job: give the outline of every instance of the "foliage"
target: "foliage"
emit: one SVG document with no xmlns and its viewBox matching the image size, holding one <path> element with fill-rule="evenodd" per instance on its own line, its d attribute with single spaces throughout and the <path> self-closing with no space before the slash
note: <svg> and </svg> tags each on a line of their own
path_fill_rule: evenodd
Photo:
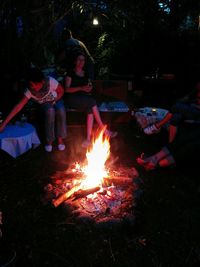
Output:
<svg viewBox="0 0 200 267">
<path fill-rule="evenodd" d="M 185 45 L 180 49 L 179 45 L 182 43 L 182 38 L 186 40 L 185 36 L 192 33 L 192 40 L 198 40 L 198 11 L 200 7 L 199 0 L 188 1 L 188 0 L 179 1 L 169 0 L 135 0 L 131 1 L 127 0 L 92 0 L 85 1 L 81 0 L 46 0 L 36 1 L 20 0 L 15 2 L 8 0 L 1 0 L 0 27 L 0 31 L 3 36 L 7 33 L 2 43 L 1 53 L 3 60 L 9 66 L 13 63 L 18 67 L 20 60 L 24 62 L 24 66 L 30 62 L 40 65 L 50 64 L 54 62 L 54 55 L 60 43 L 60 33 L 64 27 L 70 27 L 77 37 L 86 43 L 90 51 L 96 58 L 99 70 L 107 68 L 111 72 L 142 72 L 146 69 L 154 67 L 163 63 L 165 65 L 174 65 L 174 60 L 178 61 L 182 56 Z M 17 29 L 16 20 L 20 17 L 22 21 L 22 34 L 17 36 Z M 100 19 L 100 25 L 95 28 L 90 22 L 95 15 Z M 60 31 L 55 34 L 59 25 Z M 195 47 L 196 51 L 199 43 Z M 19 53 L 15 53 L 16 49 Z"/>
<path fill-rule="evenodd" d="M 98 44 L 96 50 L 97 57 L 96 58 L 96 63 L 98 67 L 98 77 L 101 78 L 108 78 L 112 64 L 112 60 L 114 56 L 115 46 L 114 40 L 110 39 L 108 34 L 105 32 L 99 37 Z"/>
</svg>

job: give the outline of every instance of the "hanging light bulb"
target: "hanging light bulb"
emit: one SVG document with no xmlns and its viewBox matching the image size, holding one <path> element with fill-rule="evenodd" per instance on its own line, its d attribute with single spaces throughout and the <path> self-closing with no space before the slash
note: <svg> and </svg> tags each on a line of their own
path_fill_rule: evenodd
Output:
<svg viewBox="0 0 200 267">
<path fill-rule="evenodd" d="M 95 17 L 93 19 L 93 23 L 92 21 L 93 25 L 98 25 L 99 23 L 98 19 L 99 18 Z"/>
</svg>

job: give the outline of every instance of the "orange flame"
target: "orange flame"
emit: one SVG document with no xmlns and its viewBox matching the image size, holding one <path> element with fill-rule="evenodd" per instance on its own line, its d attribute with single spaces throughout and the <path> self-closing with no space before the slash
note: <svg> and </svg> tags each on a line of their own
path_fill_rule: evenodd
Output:
<svg viewBox="0 0 200 267">
<path fill-rule="evenodd" d="M 102 130 L 99 135 L 93 143 L 91 149 L 88 150 L 86 154 L 88 164 L 84 167 L 83 171 L 84 171 L 86 177 L 83 181 L 81 186 L 85 189 L 94 188 L 92 187 L 100 186 L 103 178 L 108 176 L 108 172 L 105 167 L 105 164 L 110 154 L 110 148 L 109 137 L 104 136 L 104 130 Z"/>
</svg>

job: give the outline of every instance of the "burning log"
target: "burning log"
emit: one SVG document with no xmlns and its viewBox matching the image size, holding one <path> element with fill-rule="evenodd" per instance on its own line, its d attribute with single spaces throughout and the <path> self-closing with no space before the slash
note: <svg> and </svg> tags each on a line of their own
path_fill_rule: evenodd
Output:
<svg viewBox="0 0 200 267">
<path fill-rule="evenodd" d="M 100 187 L 98 186 L 90 189 L 82 190 L 84 189 L 79 189 L 81 185 L 79 183 L 79 185 L 74 187 L 67 192 L 63 194 L 58 198 L 53 200 L 52 203 L 55 206 L 53 207 L 58 207 L 60 204 L 68 199 L 73 195 L 75 198 L 76 199 L 81 198 L 100 190 Z"/>
<path fill-rule="evenodd" d="M 90 194 L 92 194 L 100 190 L 100 187 L 98 186 L 90 189 L 83 190 L 81 189 L 75 192 L 74 195 L 75 199 L 81 198 L 86 196 Z"/>
<path fill-rule="evenodd" d="M 129 177 L 125 177 L 117 176 L 115 177 L 103 178 L 103 185 L 106 186 L 111 186 L 112 184 L 121 186 L 128 185 L 126 186 L 131 185 L 133 184 L 133 179 Z"/>
<path fill-rule="evenodd" d="M 70 198 L 73 194 L 75 197 L 75 199 L 79 198 L 84 197 L 99 190 L 100 188 L 99 186 L 91 189 L 83 190 L 79 187 L 81 187 L 81 184 L 78 184 L 72 188 L 67 192 L 63 194 L 59 197 L 58 198 L 53 200 L 52 203 L 55 206 L 53 207 L 57 207 L 66 200 Z M 108 178 L 103 178 L 103 185 L 109 187 L 107 186 L 111 186 L 112 184 L 121 186 L 125 186 L 132 185 L 133 183 L 133 179 L 129 177 L 110 177 Z"/>
<path fill-rule="evenodd" d="M 77 185 L 72 188 L 67 192 L 63 194 L 59 197 L 58 198 L 53 200 L 52 203 L 54 206 L 55 207 L 57 207 L 63 202 L 72 196 L 74 193 L 75 192 L 79 190 L 81 185 L 79 185 L 81 184 Z"/>
</svg>

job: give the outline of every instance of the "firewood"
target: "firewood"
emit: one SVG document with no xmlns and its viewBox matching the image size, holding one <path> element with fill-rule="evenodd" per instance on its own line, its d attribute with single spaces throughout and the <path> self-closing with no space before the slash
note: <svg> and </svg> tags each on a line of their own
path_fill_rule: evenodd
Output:
<svg viewBox="0 0 200 267">
<path fill-rule="evenodd" d="M 54 206 L 55 207 L 59 206 L 61 203 L 68 199 L 73 195 L 76 197 L 74 198 L 80 198 L 86 196 L 99 190 L 101 188 L 97 187 L 86 190 L 80 190 L 81 184 L 81 183 L 72 188 L 67 192 L 63 194 L 59 197 L 58 198 L 53 200 L 52 203 Z M 129 177 L 125 177 L 115 176 L 117 177 L 103 178 L 103 185 L 106 186 L 111 186 L 112 184 L 116 185 L 125 186 L 132 185 L 133 183 L 133 179 Z"/>
<path fill-rule="evenodd" d="M 81 185 L 79 184 L 77 185 L 72 188 L 67 192 L 63 194 L 59 197 L 58 198 L 53 200 L 52 203 L 54 206 L 55 207 L 57 207 L 63 202 L 72 196 L 74 193 L 75 192 L 79 190 Z"/>
<path fill-rule="evenodd" d="M 100 190 L 100 187 L 98 186 L 90 189 L 83 190 L 81 189 L 75 192 L 74 195 L 75 199 L 81 198 L 93 193 L 95 193 L 95 192 Z"/>
<path fill-rule="evenodd" d="M 112 184 L 117 185 L 121 185 L 121 186 L 125 185 L 129 186 L 127 185 L 132 185 L 133 183 L 133 179 L 129 177 L 116 176 L 116 177 L 103 178 L 103 185 L 106 186 L 111 186 Z"/>
</svg>

